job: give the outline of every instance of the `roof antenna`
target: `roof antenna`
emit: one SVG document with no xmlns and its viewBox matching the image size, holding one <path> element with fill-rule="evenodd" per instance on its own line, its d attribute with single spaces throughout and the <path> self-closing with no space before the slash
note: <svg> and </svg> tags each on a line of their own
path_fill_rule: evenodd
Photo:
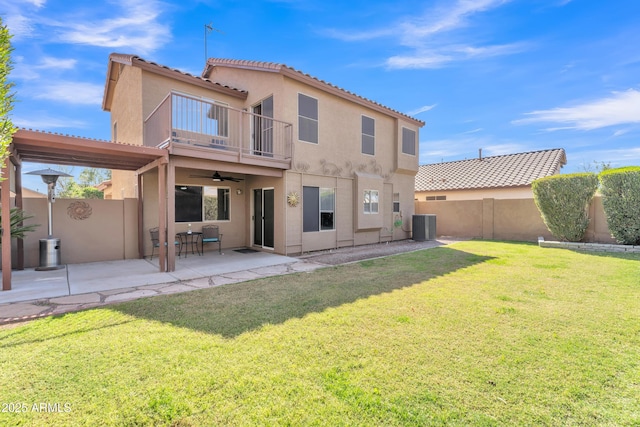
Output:
<svg viewBox="0 0 640 427">
<path fill-rule="evenodd" d="M 214 27 L 213 26 L 212 22 L 208 23 L 210 24 L 204 24 L 204 54 L 205 66 L 208 58 L 207 40 L 207 36 L 210 32 L 215 31 L 219 33 L 224 34 L 222 31 Z"/>
</svg>

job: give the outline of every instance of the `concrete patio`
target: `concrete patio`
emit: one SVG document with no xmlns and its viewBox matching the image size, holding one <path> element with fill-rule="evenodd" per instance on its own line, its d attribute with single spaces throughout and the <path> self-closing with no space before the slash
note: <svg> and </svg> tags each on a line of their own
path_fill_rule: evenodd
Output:
<svg viewBox="0 0 640 427">
<path fill-rule="evenodd" d="M 39 317 L 149 296 L 181 292 L 266 277 L 316 269 L 324 265 L 295 258 L 257 251 L 244 252 L 228 249 L 221 256 L 217 251 L 205 252 L 202 256 L 190 254 L 177 260 L 175 272 L 159 272 L 157 256 L 152 260 L 145 259 L 109 261 L 83 264 L 68 264 L 57 270 L 39 271 L 28 269 L 12 272 L 12 290 L 0 292 L 0 324 L 31 319 Z"/>
</svg>

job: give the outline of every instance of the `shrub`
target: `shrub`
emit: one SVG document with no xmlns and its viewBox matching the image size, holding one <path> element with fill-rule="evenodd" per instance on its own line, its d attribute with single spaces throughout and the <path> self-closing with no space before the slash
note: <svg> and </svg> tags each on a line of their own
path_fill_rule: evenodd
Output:
<svg viewBox="0 0 640 427">
<path fill-rule="evenodd" d="M 24 239 L 26 233 L 34 231 L 40 224 L 34 224 L 26 225 L 22 224 L 25 220 L 33 218 L 33 216 L 26 213 L 22 210 L 16 207 L 10 209 L 10 223 L 11 229 L 10 233 L 12 238 L 17 238 Z M 1 221 L 2 211 L 0 208 L 0 219 Z M 0 242 L 2 240 L 0 236 Z"/>
<path fill-rule="evenodd" d="M 599 175 L 604 210 L 610 232 L 618 243 L 630 245 L 640 245 L 640 166 L 611 169 L 604 171 Z"/>
<path fill-rule="evenodd" d="M 577 174 L 555 175 L 535 180 L 532 184 L 534 200 L 541 214 L 545 224 L 554 237 L 560 240 L 576 242 L 582 240 L 589 224 L 589 220 L 587 208 L 596 191 L 598 184 L 598 176 L 593 173 L 575 173 Z"/>
</svg>

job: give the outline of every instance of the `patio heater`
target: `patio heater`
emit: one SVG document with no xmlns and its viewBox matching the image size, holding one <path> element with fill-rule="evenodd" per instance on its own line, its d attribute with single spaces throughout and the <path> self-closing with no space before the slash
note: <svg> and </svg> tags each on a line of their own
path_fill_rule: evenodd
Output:
<svg viewBox="0 0 640 427">
<path fill-rule="evenodd" d="M 62 268 L 60 260 L 60 238 L 53 238 L 52 213 L 52 203 L 55 202 L 55 186 L 59 177 L 70 177 L 71 175 L 48 168 L 27 173 L 33 175 L 40 175 L 43 181 L 48 186 L 48 238 L 39 240 L 39 257 L 40 265 L 34 270 L 42 271 L 59 269 Z"/>
</svg>

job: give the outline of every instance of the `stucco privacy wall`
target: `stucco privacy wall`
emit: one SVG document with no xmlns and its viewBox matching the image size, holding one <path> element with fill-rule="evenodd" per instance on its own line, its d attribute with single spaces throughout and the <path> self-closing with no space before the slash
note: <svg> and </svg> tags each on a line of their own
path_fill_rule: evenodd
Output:
<svg viewBox="0 0 640 427">
<path fill-rule="evenodd" d="M 442 236 L 469 237 L 500 240 L 535 241 L 541 236 L 548 240 L 554 240 L 543 221 L 533 199 L 485 199 L 465 201 L 441 201 L 419 202 L 415 203 L 416 214 L 436 214 L 437 235 Z M 589 207 L 589 213 L 591 220 L 585 236 L 585 242 L 614 243 L 606 223 L 601 197 L 596 196 L 592 201 Z"/>
<path fill-rule="evenodd" d="M 53 237 L 61 239 L 60 255 L 62 264 L 128 259 L 138 258 L 137 237 L 137 199 L 107 200 L 88 199 L 84 200 L 68 199 L 57 199 L 52 205 Z M 23 198 L 23 210 L 37 218 L 28 220 L 25 224 L 40 224 L 35 232 L 27 233 L 24 241 L 25 267 L 30 268 L 39 266 L 39 240 L 47 237 L 48 228 L 47 221 L 47 198 Z M 15 264 L 17 257 L 14 239 L 12 258 Z"/>
</svg>

